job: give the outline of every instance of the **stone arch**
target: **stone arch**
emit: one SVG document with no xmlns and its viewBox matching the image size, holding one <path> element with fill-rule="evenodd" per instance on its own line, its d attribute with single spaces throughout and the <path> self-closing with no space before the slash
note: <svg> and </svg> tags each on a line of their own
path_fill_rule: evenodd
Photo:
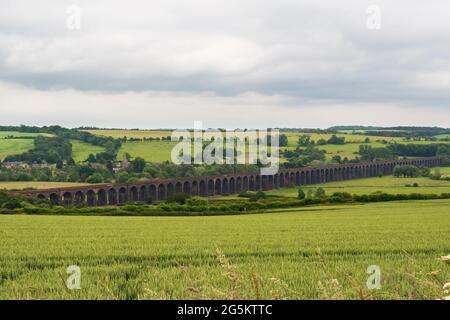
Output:
<svg viewBox="0 0 450 320">
<path fill-rule="evenodd" d="M 242 179 L 241 177 L 237 177 L 236 180 L 236 193 L 241 193 L 242 191 Z"/>
<path fill-rule="evenodd" d="M 157 195 L 158 200 L 165 200 L 166 198 L 166 188 L 164 184 L 160 184 L 158 187 L 158 197 Z"/>
<path fill-rule="evenodd" d="M 198 196 L 199 194 L 199 185 L 197 181 L 195 180 L 194 180 L 191 185 L 192 188 L 191 191 L 192 196 Z"/>
<path fill-rule="evenodd" d="M 268 190 L 268 177 L 267 175 L 263 175 L 262 177 L 261 175 L 261 187 L 263 191 Z"/>
<path fill-rule="evenodd" d="M 149 196 L 151 200 L 152 201 L 156 201 L 158 200 L 157 195 L 157 190 L 156 185 L 152 184 L 151 186 L 150 184 L 149 191 Z"/>
<path fill-rule="evenodd" d="M 222 182 L 222 194 L 224 195 L 228 195 L 229 193 L 229 183 L 227 178 L 224 178 Z"/>
<path fill-rule="evenodd" d="M 125 187 L 121 187 L 120 189 L 119 187 L 119 191 L 118 202 L 119 204 L 123 204 L 127 202 L 128 200 L 127 193 L 127 189 Z"/>
<path fill-rule="evenodd" d="M 108 190 L 108 197 L 109 205 L 116 205 L 117 203 L 117 193 L 116 189 L 112 188 Z"/>
<path fill-rule="evenodd" d="M 96 205 L 96 195 L 94 191 L 92 190 L 90 190 L 86 193 L 86 197 L 87 205 L 92 207 Z"/>
<path fill-rule="evenodd" d="M 183 192 L 188 194 L 191 195 L 191 185 L 189 181 L 185 181 L 187 182 L 184 182 L 183 187 Z"/>
<path fill-rule="evenodd" d="M 167 198 L 171 197 L 175 192 L 175 188 L 173 184 L 174 183 L 168 183 L 167 186 Z"/>
<path fill-rule="evenodd" d="M 149 195 L 147 186 L 144 185 L 140 187 L 139 192 L 139 201 L 144 202 L 148 202 Z"/>
<path fill-rule="evenodd" d="M 98 192 L 98 198 L 97 205 L 102 206 L 109 204 L 108 203 L 107 198 L 107 194 L 105 190 L 104 189 L 100 189 Z"/>
<path fill-rule="evenodd" d="M 138 190 L 136 186 L 132 186 L 130 189 L 130 200 L 133 202 L 139 201 L 139 195 Z"/>
<path fill-rule="evenodd" d="M 75 194 L 75 200 L 74 198 L 75 205 L 83 205 L 85 201 L 85 196 L 83 192 L 81 191 L 77 191 Z"/>
<path fill-rule="evenodd" d="M 274 189 L 274 175 L 269 175 L 268 178 L 268 186 L 269 190 L 272 189 Z"/>
<path fill-rule="evenodd" d="M 232 176 L 232 178 L 230 178 L 229 185 L 229 193 L 231 194 L 235 194 L 236 192 L 236 187 L 235 180 Z"/>
<path fill-rule="evenodd" d="M 255 179 L 255 189 L 256 191 L 261 190 L 261 183 L 262 185 L 261 180 L 262 180 L 260 175 L 257 175 Z"/>
<path fill-rule="evenodd" d="M 199 195 L 202 197 L 206 197 L 208 195 L 207 190 L 207 186 L 205 181 L 204 180 L 200 180 L 199 187 Z"/>
<path fill-rule="evenodd" d="M 64 206 L 68 206 L 72 205 L 72 193 L 68 192 L 65 192 L 63 195 L 63 202 Z"/>
<path fill-rule="evenodd" d="M 243 191 L 248 191 L 249 189 L 249 180 L 248 176 L 244 176 L 243 179 Z"/>
<path fill-rule="evenodd" d="M 279 176 L 279 182 L 280 188 L 283 188 L 285 185 L 284 173 L 280 173 Z"/>
<path fill-rule="evenodd" d="M 39 197 L 37 198 L 43 200 L 47 199 L 45 195 L 41 194 L 40 194 L 36 197 Z"/>
<path fill-rule="evenodd" d="M 222 184 L 220 179 L 216 179 L 215 182 L 215 193 L 213 194 L 217 195 L 221 195 L 222 193 Z"/>
<path fill-rule="evenodd" d="M 295 173 L 293 172 L 292 171 L 289 175 L 289 185 L 290 187 L 295 186 Z"/>
<path fill-rule="evenodd" d="M 209 196 L 213 196 L 215 192 L 214 191 L 214 182 L 211 178 L 209 181 L 208 179 L 208 194 Z"/>
<path fill-rule="evenodd" d="M 249 190 L 254 191 L 255 189 L 255 180 L 254 176 L 250 176 L 249 181 Z"/>
<path fill-rule="evenodd" d="M 305 176 L 306 185 L 307 183 L 308 185 L 311 184 L 311 175 L 310 171 L 306 171 Z"/>
<path fill-rule="evenodd" d="M 277 174 L 276 173 L 273 177 L 273 184 L 274 188 L 279 188 L 279 175 Z"/>
<path fill-rule="evenodd" d="M 49 198 L 52 205 L 56 206 L 59 205 L 61 200 L 60 201 L 60 196 L 58 194 L 54 193 L 52 193 Z"/>
<path fill-rule="evenodd" d="M 183 189 L 182 190 L 182 186 L 181 182 L 177 182 L 175 185 L 175 193 L 181 193 Z"/>
<path fill-rule="evenodd" d="M 295 183 L 297 186 L 301 185 L 301 179 L 300 172 L 297 171 L 295 174 Z"/>
</svg>

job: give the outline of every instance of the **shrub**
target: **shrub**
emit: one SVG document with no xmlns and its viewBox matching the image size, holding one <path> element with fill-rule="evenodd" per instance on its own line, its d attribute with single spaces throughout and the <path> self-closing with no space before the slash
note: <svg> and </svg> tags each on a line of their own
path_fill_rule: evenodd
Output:
<svg viewBox="0 0 450 320">
<path fill-rule="evenodd" d="M 323 198 L 327 195 L 326 194 L 325 190 L 321 187 L 317 188 L 314 194 L 314 197 L 317 198 Z"/>
<path fill-rule="evenodd" d="M 167 201 L 169 203 L 173 203 L 186 204 L 187 199 L 191 198 L 192 197 L 188 194 L 183 192 L 177 192 L 179 193 L 175 193 L 168 198 Z"/>
<path fill-rule="evenodd" d="M 302 188 L 299 188 L 298 190 L 298 194 L 297 198 L 301 200 L 306 198 L 306 195 Z"/>
<path fill-rule="evenodd" d="M 192 197 L 194 198 L 187 199 L 186 203 L 190 206 L 203 206 L 208 204 L 208 201 L 206 199 L 199 197 Z"/>
</svg>

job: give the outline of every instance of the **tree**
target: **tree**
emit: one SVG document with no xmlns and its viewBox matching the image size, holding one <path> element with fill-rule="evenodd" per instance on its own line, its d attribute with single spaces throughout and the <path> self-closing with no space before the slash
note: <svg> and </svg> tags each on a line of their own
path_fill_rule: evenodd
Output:
<svg viewBox="0 0 450 320">
<path fill-rule="evenodd" d="M 97 160 L 94 154 L 89 154 L 89 155 L 86 161 L 89 163 L 93 163 L 97 162 Z"/>
<path fill-rule="evenodd" d="M 130 163 L 130 167 L 129 167 L 132 172 L 138 173 L 142 173 L 146 165 L 146 161 L 142 158 L 141 157 L 137 157 L 137 158 L 131 161 Z"/>
<path fill-rule="evenodd" d="M 314 194 L 315 199 L 316 198 L 319 198 L 320 199 L 325 197 L 326 195 L 326 194 L 325 190 L 321 187 L 317 188 Z"/>
<path fill-rule="evenodd" d="M 287 135 L 283 134 L 282 133 L 279 137 L 279 146 L 282 147 L 287 147 L 288 145 L 288 139 Z"/>
<path fill-rule="evenodd" d="M 298 191 L 298 199 L 302 200 L 306 198 L 306 195 L 302 188 L 299 188 Z"/>
<path fill-rule="evenodd" d="M 103 176 L 99 173 L 94 173 L 86 179 L 86 182 L 89 183 L 102 183 L 104 181 Z"/>
</svg>

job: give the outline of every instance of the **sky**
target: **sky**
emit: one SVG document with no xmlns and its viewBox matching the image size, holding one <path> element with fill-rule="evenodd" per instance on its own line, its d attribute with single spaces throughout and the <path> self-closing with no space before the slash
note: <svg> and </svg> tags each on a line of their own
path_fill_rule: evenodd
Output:
<svg viewBox="0 0 450 320">
<path fill-rule="evenodd" d="M 323 128 L 335 125 L 366 125 L 385 126 L 410 125 L 450 127 L 450 1 L 446 0 L 372 0 L 311 1 L 295 0 L 149 0 L 145 1 L 85 0 L 72 1 L 62 0 L 0 0 L 0 125 L 42 125 L 57 124 L 69 127 L 86 126 L 123 128 L 180 128 L 193 127 L 195 121 L 202 121 L 205 128 L 265 128 L 284 127 Z"/>
</svg>

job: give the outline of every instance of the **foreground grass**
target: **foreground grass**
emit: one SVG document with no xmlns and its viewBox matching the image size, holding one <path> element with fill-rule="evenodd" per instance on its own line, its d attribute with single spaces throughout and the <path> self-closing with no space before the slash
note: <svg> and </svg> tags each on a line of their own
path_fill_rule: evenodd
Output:
<svg viewBox="0 0 450 320">
<path fill-rule="evenodd" d="M 22 216 L 12 215 L 0 216 L 0 299 L 99 298 L 112 299 L 243 298 L 295 299 L 336 298 L 356 299 L 365 298 L 434 299 L 442 297 L 442 282 L 450 278 L 450 269 L 435 258 L 450 253 L 450 222 L 448 209 L 450 200 L 339 206 L 325 206 L 310 208 L 280 210 L 269 214 L 209 217 L 108 217 Z M 66 269 L 70 265 L 78 265 L 81 269 L 81 291 L 65 290 Z M 368 265 L 379 265 L 382 271 L 382 289 L 370 292 L 366 287 Z"/>
</svg>

